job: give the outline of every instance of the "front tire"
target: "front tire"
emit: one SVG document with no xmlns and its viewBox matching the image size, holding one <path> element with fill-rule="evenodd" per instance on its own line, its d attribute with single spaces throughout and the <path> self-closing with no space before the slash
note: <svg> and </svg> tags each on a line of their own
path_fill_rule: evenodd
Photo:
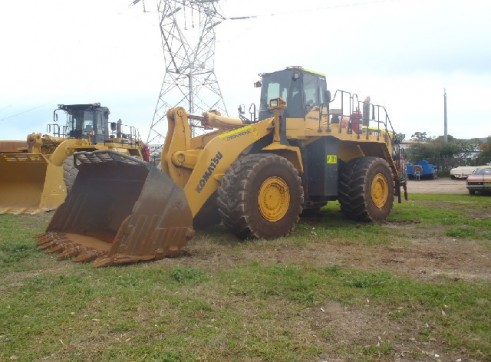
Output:
<svg viewBox="0 0 491 362">
<path fill-rule="evenodd" d="M 74 182 L 78 173 L 78 169 L 75 167 L 74 162 L 74 157 L 71 155 L 64 160 L 63 164 L 64 176 L 64 180 L 66 188 L 67 194 L 70 192 L 73 187 Z"/>
<path fill-rule="evenodd" d="M 384 159 L 375 157 L 364 157 L 355 159 L 350 162 L 342 169 L 339 180 L 339 200 L 342 212 L 350 219 L 361 221 L 381 222 L 386 220 L 392 209 L 394 198 L 394 181 L 392 172 L 388 164 Z"/>
<path fill-rule="evenodd" d="M 215 192 L 205 203 L 193 220 L 193 227 L 196 229 L 206 229 L 215 225 L 220 224 L 221 220 L 221 217 L 218 211 L 217 204 L 217 193 Z"/>
<path fill-rule="evenodd" d="M 273 154 L 253 154 L 241 157 L 233 163 L 224 176 L 218 191 L 218 208 L 224 225 L 241 239 L 253 237 L 257 238 L 272 239 L 287 235 L 293 230 L 302 211 L 303 197 L 303 190 L 300 178 L 296 169 L 286 158 Z"/>
</svg>

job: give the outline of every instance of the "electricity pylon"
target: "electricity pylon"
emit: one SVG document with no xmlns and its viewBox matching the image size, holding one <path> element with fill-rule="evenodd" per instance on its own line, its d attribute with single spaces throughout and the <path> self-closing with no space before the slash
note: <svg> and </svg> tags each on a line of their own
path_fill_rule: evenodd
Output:
<svg viewBox="0 0 491 362">
<path fill-rule="evenodd" d="M 226 115 L 227 111 L 214 70 L 215 44 L 216 38 L 215 27 L 225 19 L 219 12 L 217 8 L 218 0 L 160 0 L 158 3 L 159 21 L 165 64 L 165 72 L 147 141 L 153 144 L 162 144 L 165 137 L 166 127 L 166 113 L 168 109 L 177 106 L 182 106 L 192 113 L 214 110 Z M 193 134 L 195 134 L 199 124 L 193 124 Z"/>
</svg>

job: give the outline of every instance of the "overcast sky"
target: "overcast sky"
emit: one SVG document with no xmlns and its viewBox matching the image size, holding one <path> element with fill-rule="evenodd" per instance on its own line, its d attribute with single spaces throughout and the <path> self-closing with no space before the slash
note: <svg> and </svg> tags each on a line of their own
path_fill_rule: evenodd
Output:
<svg viewBox="0 0 491 362">
<path fill-rule="evenodd" d="M 226 20 L 216 28 L 215 72 L 230 116 L 237 117 L 237 105 L 258 102 L 259 94 L 252 86 L 259 73 L 272 71 L 295 65 L 325 73 L 330 90 L 342 89 L 357 92 L 362 100 L 369 95 L 374 103 L 386 105 L 396 131 L 405 133 L 407 138 L 417 131 L 436 137 L 443 134 L 443 94 L 446 87 L 448 98 L 449 135 L 459 138 L 488 137 L 491 132 L 491 0 L 269 0 L 220 0 L 219 7 L 224 17 L 257 16 L 248 20 Z M 111 109 L 111 118 L 138 126 L 146 140 L 164 73 L 164 65 L 155 0 L 145 0 L 148 13 L 143 13 L 141 5 L 129 6 L 130 0 L 13 0 L 0 2 L 0 33 L 2 50 L 0 60 L 0 139 L 24 139 L 29 132 L 44 132 L 57 104 L 100 102 Z"/>
</svg>

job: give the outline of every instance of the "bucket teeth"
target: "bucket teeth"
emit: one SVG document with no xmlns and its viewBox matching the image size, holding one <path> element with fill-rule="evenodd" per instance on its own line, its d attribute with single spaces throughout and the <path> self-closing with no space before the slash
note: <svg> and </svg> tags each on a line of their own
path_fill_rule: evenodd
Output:
<svg viewBox="0 0 491 362">
<path fill-rule="evenodd" d="M 73 259 L 74 262 L 89 262 L 93 261 L 104 254 L 98 251 L 91 249 L 86 249 L 84 250 Z"/>
<path fill-rule="evenodd" d="M 74 257 L 76 257 L 80 252 L 80 248 L 76 245 L 70 245 L 62 252 L 59 254 L 58 258 L 61 259 L 68 259 Z"/>
<path fill-rule="evenodd" d="M 55 245 L 57 241 L 55 237 L 51 234 L 42 234 L 37 237 L 38 240 L 37 245 L 40 249 L 45 249 L 49 248 L 54 245 Z"/>
<path fill-rule="evenodd" d="M 109 257 L 105 256 L 107 257 L 100 257 L 95 260 L 93 264 L 96 267 L 104 267 L 112 265 L 114 265 L 114 261 L 113 258 Z"/>
<path fill-rule="evenodd" d="M 56 242 L 51 240 L 47 240 L 37 244 L 38 248 L 42 250 L 44 250 L 50 248 L 55 245 L 56 245 Z"/>
<path fill-rule="evenodd" d="M 65 249 L 65 245 L 62 243 L 58 243 L 50 247 L 45 249 L 46 252 L 49 253 L 60 253 L 64 251 Z"/>
<path fill-rule="evenodd" d="M 66 238 L 64 234 L 58 233 L 46 233 L 38 236 L 38 248 L 44 250 L 48 253 L 58 253 L 58 259 L 64 259 L 73 258 L 73 261 L 78 262 L 89 262 L 105 255 L 105 252 L 82 246 L 75 243 Z"/>
</svg>

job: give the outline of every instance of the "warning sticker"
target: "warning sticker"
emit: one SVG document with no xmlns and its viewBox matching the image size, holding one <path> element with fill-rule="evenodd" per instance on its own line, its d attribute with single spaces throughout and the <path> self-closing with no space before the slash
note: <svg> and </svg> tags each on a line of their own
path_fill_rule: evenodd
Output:
<svg viewBox="0 0 491 362">
<path fill-rule="evenodd" d="M 329 164 L 336 164 L 337 162 L 337 155 L 333 154 L 335 155 L 327 155 L 326 158 L 326 163 Z"/>
</svg>

